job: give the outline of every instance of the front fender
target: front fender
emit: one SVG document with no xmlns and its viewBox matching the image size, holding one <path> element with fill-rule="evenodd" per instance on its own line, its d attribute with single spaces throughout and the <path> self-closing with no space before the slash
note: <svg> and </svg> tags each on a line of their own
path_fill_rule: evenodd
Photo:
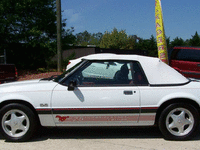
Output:
<svg viewBox="0 0 200 150">
<path fill-rule="evenodd" d="M 41 112 L 36 110 L 42 110 L 40 106 L 37 107 L 37 105 L 40 105 L 36 103 L 27 96 L 20 94 L 14 93 L 16 94 L 11 93 L 13 94 L 8 94 L 4 96 L 1 96 L 0 94 L 0 103 L 2 104 L 4 102 L 8 103 L 14 100 L 15 102 L 18 101 L 21 103 L 23 101 L 29 103 L 34 108 L 36 113 L 37 113 L 40 123 L 43 126 L 55 126 L 55 121 L 54 123 L 53 117 L 51 113 L 50 114 L 46 114 L 40 113 Z"/>
<path fill-rule="evenodd" d="M 21 100 L 25 101 L 29 103 L 33 106 L 34 106 L 32 100 L 28 97 L 27 96 L 15 93 L 10 93 L 12 94 L 8 94 L 3 96 L 0 95 L 0 103 L 5 102 L 3 101 L 16 100 Z"/>
</svg>

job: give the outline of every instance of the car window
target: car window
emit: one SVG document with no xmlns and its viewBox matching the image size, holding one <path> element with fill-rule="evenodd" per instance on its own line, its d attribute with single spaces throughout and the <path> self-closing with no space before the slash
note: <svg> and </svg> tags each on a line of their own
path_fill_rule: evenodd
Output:
<svg viewBox="0 0 200 150">
<path fill-rule="evenodd" d="M 200 62 L 200 56 L 199 58 L 200 54 L 200 50 L 185 49 L 181 49 L 178 53 L 176 57 L 177 60 L 189 61 L 196 62 Z"/>
<path fill-rule="evenodd" d="M 68 84 L 68 82 L 72 80 L 76 82 L 78 86 L 103 85 L 125 84 L 128 84 L 132 82 L 132 76 L 130 67 L 131 62 L 125 62 L 127 61 L 122 62 L 112 61 L 96 61 L 94 62 L 90 62 L 86 65 L 77 71 L 70 77 L 66 81 L 65 83 Z"/>
<path fill-rule="evenodd" d="M 145 75 L 143 70 L 142 69 L 142 68 L 138 62 L 133 62 L 132 66 L 133 70 L 133 81 L 134 85 L 143 86 L 144 86 L 148 85 L 148 81 Z"/>
<path fill-rule="evenodd" d="M 53 80 L 53 81 L 58 82 L 62 82 L 65 78 L 67 76 L 70 74 L 71 74 L 80 66 L 85 62 L 83 61 L 82 61 L 78 63 L 73 66 L 69 69 L 63 72 L 64 73 L 58 76 L 58 77 Z"/>
<path fill-rule="evenodd" d="M 127 68 L 128 72 L 128 76 L 127 76 L 129 80 L 132 80 L 131 72 L 130 67 L 130 63 L 125 63 L 127 64 L 115 62 L 93 62 L 95 63 L 91 63 L 86 69 L 82 71 L 82 74 L 84 78 L 89 78 L 91 77 L 105 79 L 114 79 L 115 77 L 116 72 L 119 71 L 120 71 L 121 68 L 124 64 Z"/>
<path fill-rule="evenodd" d="M 96 61 L 94 62 L 89 62 L 83 67 L 79 69 L 72 75 L 65 80 L 64 84 L 67 85 L 71 81 L 76 81 L 77 86 L 97 86 L 101 85 L 105 86 L 120 85 L 136 85 L 140 84 L 141 85 L 145 83 L 146 85 L 147 81 L 141 69 L 138 64 L 139 63 L 134 63 L 130 61 Z M 134 70 L 131 69 L 133 68 Z"/>
</svg>

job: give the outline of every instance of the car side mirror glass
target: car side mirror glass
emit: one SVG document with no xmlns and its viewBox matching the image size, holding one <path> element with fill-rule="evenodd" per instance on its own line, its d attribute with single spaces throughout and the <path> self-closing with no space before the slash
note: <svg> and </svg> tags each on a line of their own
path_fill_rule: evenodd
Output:
<svg viewBox="0 0 200 150">
<path fill-rule="evenodd" d="M 68 91 L 74 91 L 75 88 L 77 84 L 76 81 L 70 81 L 68 85 Z"/>
</svg>

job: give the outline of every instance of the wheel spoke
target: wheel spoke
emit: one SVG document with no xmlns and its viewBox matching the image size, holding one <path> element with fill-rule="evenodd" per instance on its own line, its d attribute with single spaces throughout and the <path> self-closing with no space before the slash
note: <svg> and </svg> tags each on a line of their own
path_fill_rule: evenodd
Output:
<svg viewBox="0 0 200 150">
<path fill-rule="evenodd" d="M 186 114 L 184 110 L 182 110 L 180 114 L 178 116 L 182 118 L 185 118 L 185 114 Z"/>
<path fill-rule="evenodd" d="M 17 117 L 14 111 L 13 113 L 12 111 L 11 116 L 11 121 L 16 119 Z"/>
<path fill-rule="evenodd" d="M 18 129 L 21 130 L 22 130 L 22 132 L 26 131 L 27 127 L 23 125 L 21 125 L 21 127 L 20 125 Z"/>
<path fill-rule="evenodd" d="M 176 127 L 177 127 L 173 121 L 170 125 L 169 123 L 169 128 L 172 129 Z"/>
<path fill-rule="evenodd" d="M 184 125 L 189 125 L 194 124 L 192 123 L 194 122 L 189 119 L 185 119 L 184 123 L 186 124 Z"/>
<path fill-rule="evenodd" d="M 174 121 L 178 120 L 177 119 L 177 115 L 173 114 L 170 115 L 170 116 L 173 120 Z"/>
<path fill-rule="evenodd" d="M 15 127 L 11 127 L 11 134 L 14 135 L 16 134 L 17 129 Z"/>
<path fill-rule="evenodd" d="M 23 123 L 23 121 L 27 119 L 26 118 L 24 115 L 19 117 L 18 118 L 21 123 Z"/>
<path fill-rule="evenodd" d="M 20 125 L 19 119 L 16 115 L 15 113 L 17 113 L 13 111 L 11 114 L 11 119 L 10 123 L 11 121 L 10 128 L 11 126 L 11 131 L 12 135 L 15 135 L 17 130 L 18 130 L 18 129 Z"/>
<path fill-rule="evenodd" d="M 178 128 L 179 131 L 177 132 L 181 134 L 185 132 L 184 127 L 184 125 L 180 126 Z"/>
<path fill-rule="evenodd" d="M 191 118 L 186 118 L 186 114 L 184 110 L 183 110 L 179 116 L 182 124 L 184 128 L 185 125 L 189 125 L 193 123 L 191 122 L 193 121 L 189 120 Z"/>
<path fill-rule="evenodd" d="M 174 114 L 171 114 L 170 116 L 172 120 L 172 121 L 169 125 L 169 127 L 170 129 L 177 128 L 178 116 Z"/>
<path fill-rule="evenodd" d="M 5 121 L 4 124 L 10 126 L 11 126 L 11 120 L 7 120 L 9 121 Z"/>
<path fill-rule="evenodd" d="M 186 114 L 184 110 L 178 115 L 179 120 L 184 124 L 187 119 L 185 117 Z"/>
</svg>

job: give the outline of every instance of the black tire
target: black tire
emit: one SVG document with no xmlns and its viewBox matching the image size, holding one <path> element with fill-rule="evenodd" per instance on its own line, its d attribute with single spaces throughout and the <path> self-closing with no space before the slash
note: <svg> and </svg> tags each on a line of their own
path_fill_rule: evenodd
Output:
<svg viewBox="0 0 200 150">
<path fill-rule="evenodd" d="M 32 137 L 38 125 L 38 122 L 36 117 L 32 110 L 28 107 L 24 105 L 16 103 L 12 103 L 5 106 L 0 110 L 0 131 L 3 135 L 8 141 L 17 142 L 22 142 L 26 141 L 31 137 Z"/>
<path fill-rule="evenodd" d="M 168 106 L 168 107 L 164 109 L 159 118 L 159 128 L 166 140 L 188 140 L 194 137 L 198 128 L 199 122 L 199 114 L 196 108 L 193 106 L 189 104 L 181 103 L 175 103 Z"/>
</svg>

